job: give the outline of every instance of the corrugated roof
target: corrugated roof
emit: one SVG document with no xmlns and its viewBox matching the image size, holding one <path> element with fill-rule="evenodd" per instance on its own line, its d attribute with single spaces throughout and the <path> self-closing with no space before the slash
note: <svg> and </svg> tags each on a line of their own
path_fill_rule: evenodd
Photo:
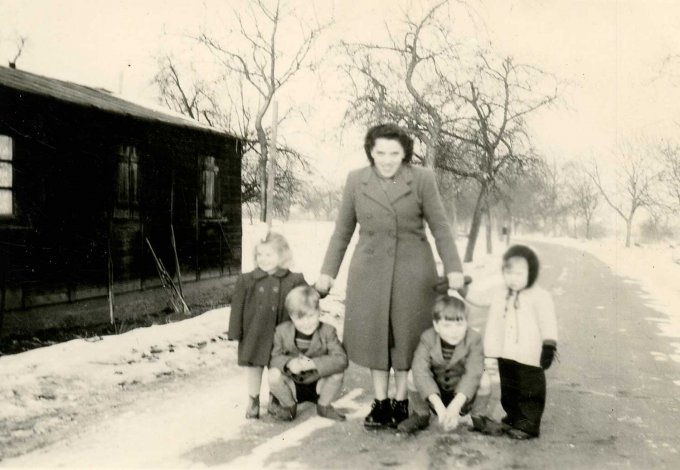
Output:
<svg viewBox="0 0 680 470">
<path fill-rule="evenodd" d="M 225 135 L 228 133 L 191 119 L 180 114 L 167 110 L 160 111 L 125 100 L 107 91 L 56 79 L 42 76 L 21 70 L 0 66 L 0 85 L 24 92 L 50 97 L 67 102 L 88 107 L 93 107 L 106 112 L 152 121 Z"/>
</svg>

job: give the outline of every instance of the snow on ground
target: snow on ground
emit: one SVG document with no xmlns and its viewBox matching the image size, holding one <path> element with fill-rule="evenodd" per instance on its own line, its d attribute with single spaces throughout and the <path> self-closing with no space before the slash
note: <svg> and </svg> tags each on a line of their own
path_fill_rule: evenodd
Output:
<svg viewBox="0 0 680 470">
<path fill-rule="evenodd" d="M 648 305 L 664 315 L 657 317 L 646 318 L 659 328 L 659 336 L 679 340 L 670 343 L 676 353 L 667 356 L 663 353 L 651 352 L 656 360 L 663 361 L 670 359 L 680 364 L 680 251 L 676 248 L 666 245 L 652 245 L 625 247 L 621 241 L 612 239 L 587 241 L 568 238 L 551 238 L 531 237 L 531 239 L 578 248 L 595 256 L 608 265 L 614 274 L 630 279 L 630 282 L 637 284 L 646 293 Z M 680 385 L 680 381 L 675 383 Z"/>
<path fill-rule="evenodd" d="M 210 311 L 196 317 L 179 322 L 136 329 L 123 334 L 75 340 L 18 354 L 0 357 L 0 403 L 0 446 L 18 438 L 29 438 L 55 429 L 81 412 L 86 405 L 104 401 L 111 395 L 169 378 L 186 376 L 198 370 L 219 367 L 236 367 L 236 343 L 226 341 L 229 307 Z M 275 225 L 274 229 L 286 236 L 291 245 L 295 261 L 294 270 L 302 271 L 310 284 L 316 280 L 334 223 L 306 221 Z M 322 301 L 323 320 L 335 325 L 341 332 L 344 294 L 348 262 L 353 247 L 352 243 L 332 293 Z M 481 249 L 476 261 L 464 269 L 475 278 L 475 283 L 482 283 L 491 278 L 490 273 L 499 273 L 499 263 L 494 255 L 484 255 Z M 253 269 L 253 244 L 265 234 L 262 227 L 244 222 L 243 253 L 243 270 Z M 458 242 L 461 253 L 464 245 Z"/>
</svg>

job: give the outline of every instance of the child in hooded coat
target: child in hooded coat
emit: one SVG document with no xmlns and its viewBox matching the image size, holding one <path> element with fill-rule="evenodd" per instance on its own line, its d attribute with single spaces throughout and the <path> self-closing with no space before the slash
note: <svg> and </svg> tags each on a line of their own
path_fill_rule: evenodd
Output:
<svg viewBox="0 0 680 470">
<path fill-rule="evenodd" d="M 506 414 L 502 421 L 507 435 L 515 439 L 525 439 L 538 437 L 546 399 L 546 380 L 545 371 L 551 366 L 557 350 L 557 326 L 553 300 L 551 294 L 536 283 L 539 271 L 539 261 L 535 252 L 527 246 L 516 245 L 509 248 L 503 256 L 503 277 L 505 286 L 489 297 L 477 299 L 472 291 L 467 293 L 466 300 L 473 305 L 490 306 L 484 336 L 484 350 L 486 357 L 497 358 L 501 389 L 501 404 Z"/>
</svg>

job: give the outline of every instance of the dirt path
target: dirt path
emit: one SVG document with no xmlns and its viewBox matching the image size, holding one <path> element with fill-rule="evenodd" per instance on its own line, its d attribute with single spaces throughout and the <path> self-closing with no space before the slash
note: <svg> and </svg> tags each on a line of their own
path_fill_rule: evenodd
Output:
<svg viewBox="0 0 680 470">
<path fill-rule="evenodd" d="M 653 320 L 662 315 L 646 306 L 643 295 L 633 282 L 614 276 L 610 269 L 590 255 L 559 246 L 541 245 L 543 261 L 542 284 L 555 294 L 561 338 L 559 344 L 561 362 L 548 372 L 548 402 L 540 440 L 519 443 L 503 438 L 488 438 L 468 431 L 464 425 L 453 433 L 445 433 L 435 425 L 414 437 L 364 430 L 360 423 L 369 407 L 368 371 L 350 366 L 343 398 L 338 404 L 350 413 L 349 421 L 338 424 L 316 417 L 312 406 L 301 405 L 299 419 L 292 425 L 277 423 L 267 417 L 248 423 L 243 417 L 243 380 L 237 370 L 217 369 L 152 391 L 120 409 L 114 409 L 86 427 L 51 446 L 14 459 L 0 462 L 0 466 L 158 467 L 221 466 L 232 468 L 381 468 L 680 468 L 680 389 L 674 381 L 680 376 L 680 365 L 668 358 L 672 353 L 668 338 L 661 338 Z M 481 326 L 483 315 L 477 311 L 472 323 Z"/>
</svg>

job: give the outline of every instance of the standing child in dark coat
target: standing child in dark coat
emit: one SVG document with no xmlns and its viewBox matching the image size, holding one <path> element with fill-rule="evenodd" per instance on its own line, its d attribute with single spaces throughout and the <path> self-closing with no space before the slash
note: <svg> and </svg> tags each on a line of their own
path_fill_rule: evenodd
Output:
<svg viewBox="0 0 680 470">
<path fill-rule="evenodd" d="M 317 413 L 323 417 L 339 421 L 345 420 L 345 416 L 339 413 L 331 404 L 341 390 L 345 370 L 348 365 L 347 355 L 337 336 L 335 328 L 331 325 L 320 322 L 319 294 L 314 288 L 301 286 L 291 290 L 286 299 L 286 307 L 292 321 L 280 324 L 276 329 L 269 371 L 269 385 L 273 396 L 270 406 L 270 411 L 276 418 L 286 421 L 295 419 L 297 404 L 307 400 L 316 403 Z"/>
<path fill-rule="evenodd" d="M 280 234 L 271 232 L 255 248 L 255 259 L 256 269 L 240 276 L 236 284 L 232 299 L 228 335 L 229 339 L 239 341 L 238 350 L 238 365 L 246 368 L 248 386 L 249 402 L 245 418 L 259 418 L 259 398 L 263 369 L 269 362 L 276 325 L 289 319 L 284 306 L 285 297 L 294 287 L 307 284 L 302 274 L 289 271 L 292 255 L 286 239 Z"/>
</svg>

